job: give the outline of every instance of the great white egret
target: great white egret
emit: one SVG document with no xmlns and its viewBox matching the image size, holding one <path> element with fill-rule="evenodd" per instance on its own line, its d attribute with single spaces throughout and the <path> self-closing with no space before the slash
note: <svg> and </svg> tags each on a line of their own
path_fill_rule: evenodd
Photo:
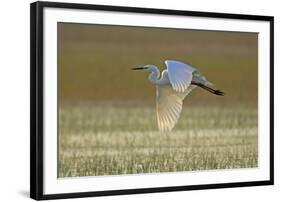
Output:
<svg viewBox="0 0 281 202">
<path fill-rule="evenodd" d="M 179 61 L 171 60 L 166 60 L 165 62 L 167 69 L 163 70 L 160 79 L 160 72 L 157 66 L 153 65 L 147 65 L 140 67 L 132 68 L 132 70 L 141 70 L 152 71 L 148 78 L 150 82 L 156 85 L 156 110 L 158 127 L 160 131 L 169 131 L 173 129 L 175 125 L 179 118 L 180 114 L 182 110 L 182 106 L 184 98 L 197 86 L 210 92 L 216 95 L 224 96 L 224 92 L 220 90 L 216 90 L 210 87 L 212 84 L 203 76 L 202 76 L 198 70 L 190 65 L 183 63 Z"/>
</svg>

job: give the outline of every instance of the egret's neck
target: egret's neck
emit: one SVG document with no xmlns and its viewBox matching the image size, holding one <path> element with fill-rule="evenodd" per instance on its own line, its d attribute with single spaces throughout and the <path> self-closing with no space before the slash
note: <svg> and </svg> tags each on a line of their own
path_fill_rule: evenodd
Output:
<svg viewBox="0 0 281 202">
<path fill-rule="evenodd" d="M 158 79 L 160 76 L 160 71 L 159 70 L 155 65 L 154 68 L 149 69 L 152 71 L 148 78 L 150 81 L 151 82 L 154 84 L 158 84 L 159 80 Z"/>
</svg>

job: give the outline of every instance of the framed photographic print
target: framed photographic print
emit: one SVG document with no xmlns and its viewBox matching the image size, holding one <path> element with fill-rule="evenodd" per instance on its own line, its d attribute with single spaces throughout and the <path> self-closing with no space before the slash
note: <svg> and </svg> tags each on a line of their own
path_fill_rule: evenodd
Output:
<svg viewBox="0 0 281 202">
<path fill-rule="evenodd" d="M 273 16 L 264 16 L 125 7 L 49 2 L 36 2 L 31 4 L 31 166 L 30 193 L 32 198 L 37 200 L 111 195 L 146 193 L 249 186 L 266 185 L 273 185 Z"/>
</svg>

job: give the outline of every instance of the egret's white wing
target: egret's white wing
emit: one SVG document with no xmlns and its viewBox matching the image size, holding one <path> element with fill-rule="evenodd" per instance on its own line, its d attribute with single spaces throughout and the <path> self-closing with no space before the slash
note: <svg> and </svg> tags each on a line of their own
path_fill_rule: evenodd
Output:
<svg viewBox="0 0 281 202">
<path fill-rule="evenodd" d="M 169 79 L 172 86 L 175 91 L 180 92 L 184 92 L 190 85 L 192 80 L 193 74 L 194 71 L 198 71 L 196 69 L 191 66 L 178 61 L 170 60 L 166 60 L 165 63 L 167 67 Z"/>
<path fill-rule="evenodd" d="M 171 86 L 167 85 L 163 86 L 156 85 L 156 110 L 158 127 L 160 131 L 169 131 L 174 127 L 176 123 L 179 118 L 182 108 L 183 100 L 188 93 L 196 86 L 192 85 L 184 92 L 177 92 L 173 90 Z"/>
</svg>

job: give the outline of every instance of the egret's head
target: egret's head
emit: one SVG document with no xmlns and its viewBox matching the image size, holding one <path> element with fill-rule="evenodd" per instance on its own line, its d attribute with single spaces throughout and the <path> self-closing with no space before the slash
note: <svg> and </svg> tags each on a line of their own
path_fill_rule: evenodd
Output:
<svg viewBox="0 0 281 202">
<path fill-rule="evenodd" d="M 157 67 L 153 65 L 147 65 L 143 66 L 134 68 L 131 69 L 134 70 L 147 70 L 145 71 L 149 70 L 147 71 L 152 71 L 156 69 L 157 69 Z"/>
</svg>

